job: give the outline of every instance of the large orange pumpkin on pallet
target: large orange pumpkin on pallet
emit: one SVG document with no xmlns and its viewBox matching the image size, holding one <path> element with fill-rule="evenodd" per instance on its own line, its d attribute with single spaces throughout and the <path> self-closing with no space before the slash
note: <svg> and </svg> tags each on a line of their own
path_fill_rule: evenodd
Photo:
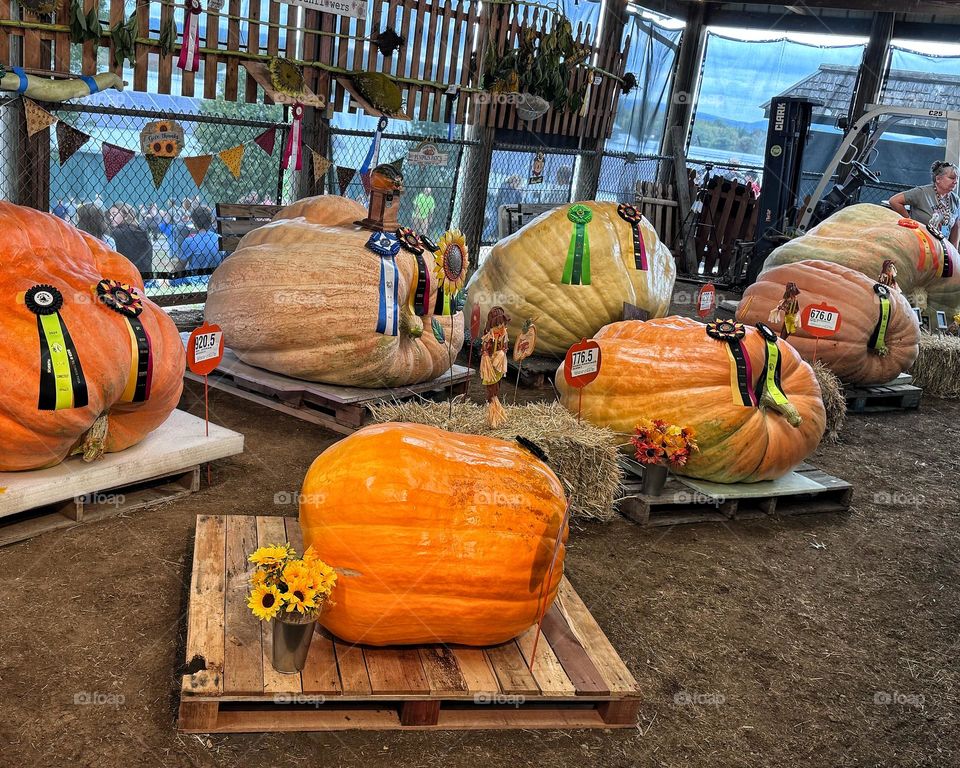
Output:
<svg viewBox="0 0 960 768">
<path fill-rule="evenodd" d="M 299 201 L 279 211 L 274 221 L 245 235 L 234 253 L 221 264 L 211 278 L 205 312 L 207 321 L 221 325 L 226 343 L 243 362 L 300 379 L 360 387 L 393 387 L 429 381 L 447 372 L 464 342 L 463 314 L 438 297 L 442 279 L 434 274 L 435 256 L 428 249 L 418 256 L 405 248 L 385 259 L 366 246 L 373 233 L 352 223 L 366 217 L 368 211 L 350 199 L 325 195 Z M 460 264 L 468 258 L 466 248 L 458 239 L 440 242 L 443 254 L 451 253 Z M 434 319 L 443 330 L 444 344 L 438 342 L 432 329 Z"/>
<path fill-rule="evenodd" d="M 890 381 L 911 368 L 919 353 L 919 326 L 907 300 L 897 289 L 889 289 L 861 273 L 837 264 L 821 261 L 802 261 L 774 267 L 763 272 L 758 281 L 746 290 L 737 310 L 737 320 L 748 325 L 767 321 L 770 311 L 777 307 L 788 283 L 794 282 L 800 291 L 798 300 L 801 310 L 808 305 L 825 303 L 840 310 L 841 322 L 837 334 L 819 340 L 801 327 L 786 339 L 809 363 L 818 358 L 843 381 L 854 384 L 877 384 Z"/>
<path fill-rule="evenodd" d="M 582 416 L 586 420 L 622 433 L 625 444 L 640 419 L 660 419 L 681 427 L 693 427 L 700 448 L 677 473 L 716 482 L 754 482 L 778 478 L 802 462 L 818 445 L 825 430 L 825 413 L 818 384 L 812 369 L 791 346 L 757 329 L 722 321 L 705 326 L 689 318 L 671 317 L 646 321 L 626 321 L 608 325 L 594 336 L 603 351 L 599 376 L 582 390 Z M 555 377 L 562 404 L 575 413 L 578 407 L 579 391 L 567 386 L 561 368 Z"/>
<path fill-rule="evenodd" d="M 0 201 L 0 229 L 4 250 L 0 281 L 0 365 L 5 390 L 0 398 L 0 471 L 30 470 L 59 464 L 72 452 L 82 452 L 87 459 L 132 446 L 165 421 L 180 399 L 185 361 L 183 347 L 174 322 L 159 308 L 143 296 L 142 278 L 132 262 L 54 216 Z"/>
<path fill-rule="evenodd" d="M 924 227 L 884 207 L 870 204 L 858 204 L 841 210 L 826 219 L 804 235 L 786 243 L 771 253 L 764 265 L 765 270 L 784 264 L 810 260 L 819 260 L 837 263 L 860 272 L 876 281 L 887 258 L 893 261 L 897 271 L 897 281 L 911 305 L 919 307 L 932 318 L 938 310 L 945 311 L 949 319 L 960 311 L 960 256 L 948 242 L 939 240 L 928 233 Z"/>
<path fill-rule="evenodd" d="M 321 615 L 320 623 L 344 641 L 374 645 L 442 643 L 485 645 L 503 643 L 527 630 L 552 603 L 562 575 L 564 546 L 562 542 L 548 584 L 547 580 L 565 510 L 565 497 L 559 480 L 546 464 L 517 444 L 488 437 L 451 433 L 422 424 L 389 423 L 364 428 L 327 449 L 311 465 L 304 482 L 299 516 L 305 544 L 341 573 L 332 596 L 333 605 Z"/>
</svg>

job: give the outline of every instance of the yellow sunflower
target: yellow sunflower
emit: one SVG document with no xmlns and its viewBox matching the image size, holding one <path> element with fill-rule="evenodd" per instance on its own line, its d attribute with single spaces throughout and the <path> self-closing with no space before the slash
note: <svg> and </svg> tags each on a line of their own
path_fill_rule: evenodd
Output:
<svg viewBox="0 0 960 768">
<path fill-rule="evenodd" d="M 311 568 L 304 560 L 295 560 L 286 564 L 283 570 L 282 579 L 288 585 L 295 582 L 305 581 L 309 582 L 311 575 Z"/>
<path fill-rule="evenodd" d="M 435 266 L 434 271 L 440 286 L 447 296 L 453 296 L 463 287 L 469 266 L 469 257 L 464 235 L 457 229 L 446 231 L 440 239 L 435 256 Z"/>
<path fill-rule="evenodd" d="M 318 593 L 325 596 L 330 594 L 337 581 L 337 575 L 334 569 L 323 562 L 318 560 L 313 563 L 311 573 L 311 580 L 314 587 Z"/>
<path fill-rule="evenodd" d="M 302 614 L 317 607 L 316 599 L 316 590 L 312 589 L 306 580 L 298 580 L 300 581 L 288 582 L 288 589 L 283 595 L 283 601 L 288 613 L 296 611 Z"/>
<path fill-rule="evenodd" d="M 258 569 L 251 574 L 250 581 L 252 587 L 255 588 L 266 584 L 267 574 L 265 571 Z"/>
<path fill-rule="evenodd" d="M 287 543 L 282 545 L 270 545 L 258 548 L 254 553 L 249 556 L 249 561 L 259 566 L 268 568 L 282 564 L 290 556 L 290 548 Z"/>
<path fill-rule="evenodd" d="M 274 586 L 261 585 L 253 589 L 249 597 L 248 606 L 257 618 L 264 621 L 272 619 L 277 615 L 281 608 L 282 602 L 282 597 L 278 589 Z"/>
</svg>

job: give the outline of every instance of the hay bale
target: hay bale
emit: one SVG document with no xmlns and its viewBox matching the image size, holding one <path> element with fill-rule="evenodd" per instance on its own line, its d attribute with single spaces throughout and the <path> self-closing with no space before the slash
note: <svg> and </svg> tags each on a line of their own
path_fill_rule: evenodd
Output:
<svg viewBox="0 0 960 768">
<path fill-rule="evenodd" d="M 399 421 L 425 424 L 456 432 L 489 436 L 509 440 L 522 436 L 534 442 L 547 453 L 551 469 L 571 487 L 571 519 L 609 521 L 616 517 L 613 505 L 622 476 L 618 461 L 617 441 L 613 432 L 581 421 L 557 403 L 534 403 L 518 406 L 505 405 L 508 421 L 502 429 L 490 429 L 486 423 L 483 406 L 458 398 L 454 402 L 452 418 L 448 418 L 449 404 L 418 400 L 380 404 L 369 407 L 377 422 Z"/>
<path fill-rule="evenodd" d="M 814 372 L 820 387 L 822 398 L 826 413 L 826 428 L 824 439 L 830 442 L 838 442 L 840 432 L 845 421 L 846 411 L 846 400 L 842 384 L 837 376 L 818 359 L 813 365 Z"/>
<path fill-rule="evenodd" d="M 927 394 L 946 399 L 960 399 L 960 338 L 952 336 L 942 336 L 923 333 L 920 340 L 919 355 L 911 371 L 914 385 L 922 388 Z"/>
</svg>

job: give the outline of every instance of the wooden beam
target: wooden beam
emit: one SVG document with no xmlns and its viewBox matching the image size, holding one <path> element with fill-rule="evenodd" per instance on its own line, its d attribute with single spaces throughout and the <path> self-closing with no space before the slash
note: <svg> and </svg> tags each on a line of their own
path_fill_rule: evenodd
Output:
<svg viewBox="0 0 960 768">
<path fill-rule="evenodd" d="M 682 20 L 686 20 L 690 11 L 691 3 L 681 0 L 631 0 L 629 4 L 643 8 L 650 11 Z"/>
<path fill-rule="evenodd" d="M 710 22 L 712 26 L 734 27 L 748 29 L 756 29 L 780 32 L 793 32 L 823 34 L 833 34 L 866 37 L 869 33 L 871 23 L 869 18 L 860 18 L 826 17 L 815 15 L 801 15 L 782 10 L 768 12 L 758 11 L 728 10 L 718 7 L 710 13 Z M 932 28 L 939 25 L 924 25 Z"/>
</svg>

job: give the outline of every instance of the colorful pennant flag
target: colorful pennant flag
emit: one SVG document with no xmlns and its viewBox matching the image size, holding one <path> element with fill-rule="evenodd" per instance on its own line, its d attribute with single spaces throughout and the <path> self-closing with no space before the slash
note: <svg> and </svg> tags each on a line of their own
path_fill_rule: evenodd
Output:
<svg viewBox="0 0 960 768">
<path fill-rule="evenodd" d="M 145 158 L 150 169 L 155 187 L 158 189 L 163 181 L 173 159 L 172 157 L 164 157 L 151 154 L 146 154 Z"/>
<path fill-rule="evenodd" d="M 218 153 L 219 156 L 235 178 L 239 179 L 241 170 L 241 167 L 245 146 L 241 144 L 234 147 L 222 151 Z"/>
<path fill-rule="evenodd" d="M 338 167 L 337 172 L 338 184 L 341 196 L 345 195 L 348 187 L 356 173 L 356 169 L 342 167 Z"/>
<path fill-rule="evenodd" d="M 104 168 L 107 181 L 112 180 L 135 155 L 134 151 L 105 142 L 102 145 L 102 151 Z"/>
<path fill-rule="evenodd" d="M 60 164 L 61 166 L 87 142 L 92 137 L 59 120 L 56 127 L 57 140 Z"/>
<path fill-rule="evenodd" d="M 272 156 L 275 146 L 276 132 L 276 128 L 274 127 L 264 131 L 254 139 L 255 143 L 263 149 L 267 154 Z"/>
<path fill-rule="evenodd" d="M 184 162 L 194 181 L 198 188 L 201 187 L 212 161 L 212 155 L 203 155 L 194 157 L 183 157 Z"/>
<path fill-rule="evenodd" d="M 32 137 L 37 133 L 49 127 L 57 122 L 57 118 L 28 98 L 24 97 L 23 101 L 27 127 L 28 136 Z"/>
<path fill-rule="evenodd" d="M 327 171 L 331 167 L 331 162 L 325 158 L 319 153 L 311 148 L 312 153 L 315 184 L 319 184 L 322 180 Z"/>
</svg>

